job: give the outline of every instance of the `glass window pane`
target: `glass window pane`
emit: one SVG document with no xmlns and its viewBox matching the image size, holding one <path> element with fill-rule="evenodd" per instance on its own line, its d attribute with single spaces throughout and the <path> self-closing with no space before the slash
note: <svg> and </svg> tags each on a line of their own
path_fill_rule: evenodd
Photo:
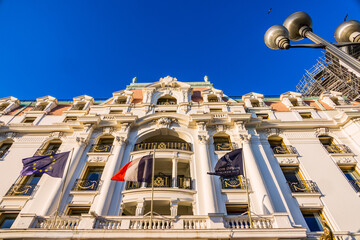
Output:
<svg viewBox="0 0 360 240">
<path fill-rule="evenodd" d="M 316 213 L 306 213 L 302 215 L 304 215 L 304 218 L 311 232 L 312 231 L 323 231 L 323 226 L 322 228 L 321 220 L 320 216 Z"/>
</svg>

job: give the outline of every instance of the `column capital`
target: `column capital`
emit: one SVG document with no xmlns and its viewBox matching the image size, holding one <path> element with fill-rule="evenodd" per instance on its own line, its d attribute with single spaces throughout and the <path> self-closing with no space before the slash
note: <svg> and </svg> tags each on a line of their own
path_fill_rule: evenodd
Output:
<svg viewBox="0 0 360 240">
<path fill-rule="evenodd" d="M 88 143 L 88 139 L 87 139 L 83 137 L 76 137 L 76 140 L 77 144 L 81 146 L 82 145 L 87 145 Z"/>
<path fill-rule="evenodd" d="M 253 137 L 249 134 L 240 134 L 240 139 L 241 139 L 243 143 L 249 144 L 251 140 L 251 137 Z"/>
<path fill-rule="evenodd" d="M 127 144 L 128 140 L 127 141 L 126 137 L 122 136 L 116 136 L 115 139 L 115 145 L 122 145 Z"/>
<path fill-rule="evenodd" d="M 198 140 L 200 144 L 207 144 L 208 140 L 209 140 L 209 136 L 204 134 L 199 134 L 198 136 Z"/>
</svg>

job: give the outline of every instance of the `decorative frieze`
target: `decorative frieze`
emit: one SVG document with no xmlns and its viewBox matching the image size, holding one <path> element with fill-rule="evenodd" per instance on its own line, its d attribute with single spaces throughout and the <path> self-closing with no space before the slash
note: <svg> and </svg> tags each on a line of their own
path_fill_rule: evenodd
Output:
<svg viewBox="0 0 360 240">
<path fill-rule="evenodd" d="M 103 156 L 105 155 L 101 156 L 97 156 L 93 155 L 95 156 L 89 156 L 87 161 L 93 163 L 97 163 L 106 162 L 108 158 L 108 156 Z"/>
</svg>

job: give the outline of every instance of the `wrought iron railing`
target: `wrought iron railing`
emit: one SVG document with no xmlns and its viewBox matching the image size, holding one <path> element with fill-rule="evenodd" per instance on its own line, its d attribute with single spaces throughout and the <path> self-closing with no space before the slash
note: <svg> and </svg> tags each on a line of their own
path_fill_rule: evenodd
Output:
<svg viewBox="0 0 360 240">
<path fill-rule="evenodd" d="M 77 179 L 74 184 L 72 191 L 94 191 L 98 190 L 99 186 L 101 182 L 100 180 L 81 179 L 80 179 Z"/>
<path fill-rule="evenodd" d="M 214 143 L 215 151 L 229 151 L 233 150 L 232 143 Z"/>
<path fill-rule="evenodd" d="M 141 187 L 142 183 L 140 182 L 127 182 L 126 185 L 126 190 L 137 189 Z"/>
<path fill-rule="evenodd" d="M 182 150 L 191 151 L 191 146 L 189 143 L 181 142 L 151 142 L 149 143 L 141 143 L 135 144 L 134 149 L 134 151 L 149 150 L 151 150 L 155 148 L 158 149 L 171 149 Z"/>
<path fill-rule="evenodd" d="M 360 192 L 360 180 L 349 180 L 349 181 L 357 192 Z"/>
<path fill-rule="evenodd" d="M 193 189 L 192 186 L 192 181 L 191 177 L 178 177 L 177 180 L 177 184 L 178 188 L 185 189 Z"/>
<path fill-rule="evenodd" d="M 234 177 L 221 177 L 220 180 L 221 178 L 222 189 L 245 189 L 246 185 L 245 179 L 240 176 L 236 176 Z"/>
<path fill-rule="evenodd" d="M 158 100 L 157 105 L 175 105 L 178 103 L 174 100 L 169 100 L 171 101 L 159 101 Z"/>
<path fill-rule="evenodd" d="M 319 193 L 319 190 L 315 182 L 314 182 L 310 180 L 302 180 L 300 181 L 293 182 L 289 181 L 287 182 L 292 192 L 296 193 L 300 192 L 305 193 Z"/>
<path fill-rule="evenodd" d="M 274 154 L 296 154 L 296 151 L 294 147 L 292 146 L 286 145 L 288 146 L 280 145 L 278 146 L 276 146 L 272 147 Z"/>
<path fill-rule="evenodd" d="M 350 148 L 345 145 L 339 145 L 341 144 L 337 145 L 333 144 L 334 145 L 323 145 L 328 152 L 332 154 L 335 153 L 352 153 L 352 150 L 351 152 Z"/>
<path fill-rule="evenodd" d="M 34 190 L 36 186 L 36 184 L 13 184 L 6 194 L 6 196 L 30 196 Z"/>
<path fill-rule="evenodd" d="M 93 144 L 91 147 L 89 152 L 110 152 L 112 148 L 112 144 Z"/>
<path fill-rule="evenodd" d="M 42 156 L 56 154 L 58 151 L 58 149 L 53 149 L 41 148 L 39 149 L 35 152 L 34 156 Z"/>
<path fill-rule="evenodd" d="M 154 178 L 154 187 L 171 187 L 171 176 L 167 175 L 155 175 Z M 152 187 L 152 183 L 150 183 L 146 186 L 148 187 Z"/>
</svg>

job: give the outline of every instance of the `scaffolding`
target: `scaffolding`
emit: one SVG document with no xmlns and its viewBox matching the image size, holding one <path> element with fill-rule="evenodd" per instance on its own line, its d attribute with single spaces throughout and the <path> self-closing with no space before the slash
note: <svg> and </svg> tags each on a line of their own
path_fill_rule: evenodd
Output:
<svg viewBox="0 0 360 240">
<path fill-rule="evenodd" d="M 355 74 L 340 62 L 338 58 L 326 51 L 323 56 L 318 59 L 316 64 L 310 69 L 306 71 L 302 78 L 299 82 L 296 87 L 297 92 L 301 93 L 305 96 L 319 96 L 322 92 L 327 91 L 335 91 L 340 92 L 350 100 L 360 100 L 360 73 Z M 360 49 L 357 45 L 357 47 L 351 47 L 347 49 L 348 53 L 355 57 L 355 58 L 359 59 L 360 55 Z"/>
</svg>

